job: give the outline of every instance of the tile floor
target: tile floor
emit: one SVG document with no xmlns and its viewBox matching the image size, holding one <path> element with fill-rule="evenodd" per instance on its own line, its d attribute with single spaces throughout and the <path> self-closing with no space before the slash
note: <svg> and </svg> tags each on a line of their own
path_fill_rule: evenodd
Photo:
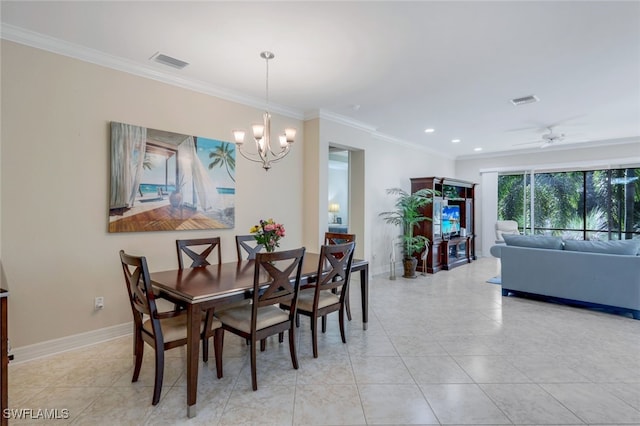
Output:
<svg viewBox="0 0 640 426">
<path fill-rule="evenodd" d="M 362 425 L 366 424 L 529 425 L 640 425 L 640 322 L 629 317 L 513 297 L 502 298 L 500 286 L 485 282 L 499 270 L 495 259 L 481 259 L 467 266 L 411 280 L 376 277 L 370 283 L 370 321 L 368 331 L 361 330 L 358 281 L 354 280 L 352 295 L 354 319 L 348 326 L 348 345 L 341 344 L 336 315 L 330 317 L 327 333 L 319 338 L 320 358 L 312 359 L 308 319 L 302 318 L 298 345 L 300 370 L 292 370 L 286 341 L 280 346 L 275 338 L 269 339 L 267 351 L 258 355 L 258 392 L 252 392 L 247 348 L 242 340 L 226 335 L 224 357 L 225 378 L 216 380 L 214 362 L 200 366 L 197 418 L 186 419 L 185 349 L 168 351 L 161 403 L 151 406 L 153 369 L 152 355 L 148 347 L 140 380 L 132 385 L 131 337 L 127 337 L 35 361 L 11 364 L 9 396 L 11 408 L 69 409 L 69 419 L 54 422 L 87 425 L 194 424 L 213 425 Z M 31 424 L 46 424 L 41 419 Z"/>
</svg>

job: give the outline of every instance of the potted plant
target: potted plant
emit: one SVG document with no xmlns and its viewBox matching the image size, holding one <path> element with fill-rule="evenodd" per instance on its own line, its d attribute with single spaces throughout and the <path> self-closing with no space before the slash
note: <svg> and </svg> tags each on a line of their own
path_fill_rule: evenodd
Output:
<svg viewBox="0 0 640 426">
<path fill-rule="evenodd" d="M 424 235 L 414 235 L 414 227 L 421 222 L 430 219 L 422 214 L 421 209 L 426 205 L 432 202 L 432 198 L 436 191 L 429 189 L 422 189 L 413 193 L 409 193 L 400 188 L 387 189 L 387 194 L 398 196 L 395 205 L 396 209 L 392 211 L 383 212 L 379 214 L 387 223 L 403 227 L 401 236 L 402 242 L 403 259 L 404 273 L 403 277 L 408 278 L 416 278 L 415 273 L 418 261 L 414 254 L 422 252 L 430 241 Z"/>
</svg>

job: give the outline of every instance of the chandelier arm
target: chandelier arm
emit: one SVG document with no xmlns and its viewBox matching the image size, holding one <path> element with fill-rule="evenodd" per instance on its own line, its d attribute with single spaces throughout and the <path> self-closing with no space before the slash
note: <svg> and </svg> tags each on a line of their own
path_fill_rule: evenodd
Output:
<svg viewBox="0 0 640 426">
<path fill-rule="evenodd" d="M 237 145 L 238 149 L 238 150 L 243 157 L 251 161 L 256 162 L 261 162 L 259 163 L 265 162 L 263 158 L 257 154 L 245 153 L 241 145 Z"/>
<path fill-rule="evenodd" d="M 270 162 L 272 163 L 277 162 L 284 158 L 288 154 L 290 146 L 291 145 L 287 145 L 277 156 L 275 154 L 274 157 L 276 158 L 271 159 Z"/>
<path fill-rule="evenodd" d="M 272 150 L 274 149 L 270 149 L 270 152 L 274 157 L 281 158 L 287 155 L 288 152 L 290 148 L 291 143 L 288 143 L 285 147 L 281 147 L 280 151 L 276 153 Z"/>
</svg>

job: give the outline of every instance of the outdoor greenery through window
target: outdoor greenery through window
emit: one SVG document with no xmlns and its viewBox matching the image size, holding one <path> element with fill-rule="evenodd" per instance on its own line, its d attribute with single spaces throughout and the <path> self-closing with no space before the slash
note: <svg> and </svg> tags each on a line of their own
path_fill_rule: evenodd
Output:
<svg viewBox="0 0 640 426">
<path fill-rule="evenodd" d="M 527 234 L 540 234 L 558 236 L 571 239 L 600 240 L 615 240 L 640 238 L 640 168 L 627 168 L 623 169 L 534 173 L 506 174 L 498 176 L 498 220 L 516 220 L 521 231 Z"/>
</svg>

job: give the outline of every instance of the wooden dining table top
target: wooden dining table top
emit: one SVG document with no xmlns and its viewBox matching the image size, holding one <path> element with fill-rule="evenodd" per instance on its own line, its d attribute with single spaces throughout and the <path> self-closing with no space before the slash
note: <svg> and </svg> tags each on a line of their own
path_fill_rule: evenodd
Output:
<svg viewBox="0 0 640 426">
<path fill-rule="evenodd" d="M 240 261 L 210 265 L 203 267 L 162 271 L 150 273 L 150 277 L 153 285 L 161 290 L 170 294 L 174 297 L 190 303 L 201 303 L 218 299 L 224 299 L 232 295 L 240 294 L 253 288 L 255 260 L 244 260 Z M 306 252 L 303 261 L 301 275 L 301 282 L 306 282 L 317 274 L 320 254 Z M 352 263 L 352 270 L 369 263 L 365 261 L 354 259 Z M 268 278 L 265 272 L 265 283 Z"/>
</svg>

